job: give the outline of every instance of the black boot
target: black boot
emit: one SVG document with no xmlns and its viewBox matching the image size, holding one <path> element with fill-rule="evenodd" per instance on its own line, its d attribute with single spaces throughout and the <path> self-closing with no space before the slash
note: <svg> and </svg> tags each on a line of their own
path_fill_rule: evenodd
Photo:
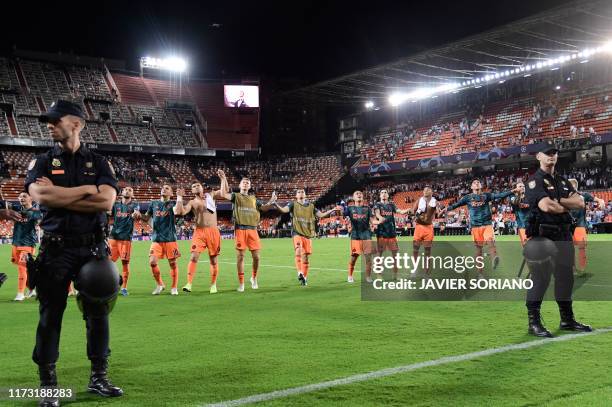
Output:
<svg viewBox="0 0 612 407">
<path fill-rule="evenodd" d="M 55 362 L 50 364 L 43 364 L 39 365 L 39 369 L 40 387 L 49 389 L 50 388 L 57 388 L 57 378 L 55 366 Z M 58 398 L 48 397 L 44 397 L 39 403 L 39 407 L 59 407 L 60 403 Z"/>
<path fill-rule="evenodd" d="M 528 328 L 528 334 L 534 336 L 547 338 L 551 338 L 554 336 L 542 325 L 540 311 L 533 309 L 528 311 L 528 321 L 529 319 Z"/>
<path fill-rule="evenodd" d="M 593 331 L 592 327 L 581 323 L 576 321 L 574 317 L 572 303 L 570 302 L 565 302 L 561 303 L 558 303 L 559 307 L 560 315 L 560 329 L 568 331 L 589 332 Z"/>
<path fill-rule="evenodd" d="M 96 393 L 104 397 L 119 397 L 123 395 L 123 390 L 120 388 L 113 385 L 107 376 L 107 370 L 108 364 L 106 359 L 99 360 L 92 360 L 92 367 L 89 385 L 87 390 L 91 393 Z"/>
</svg>

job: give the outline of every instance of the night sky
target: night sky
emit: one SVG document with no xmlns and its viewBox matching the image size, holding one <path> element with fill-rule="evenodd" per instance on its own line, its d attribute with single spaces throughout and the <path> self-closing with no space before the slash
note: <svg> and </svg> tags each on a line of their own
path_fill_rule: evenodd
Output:
<svg viewBox="0 0 612 407">
<path fill-rule="evenodd" d="M 286 1 L 277 3 L 262 1 L 148 1 L 120 1 L 46 2 L 35 9 L 30 2 L 22 2 L 23 9 L 13 9 L 13 19 L 4 13 L 9 9 L 5 6 L 0 39 L 0 52 L 9 55 L 14 44 L 21 49 L 70 53 L 126 60 L 129 69 L 137 70 L 139 56 L 163 56 L 172 52 L 188 57 L 192 77 L 209 78 L 236 78 L 248 76 L 291 79 L 297 78 L 310 82 L 326 79 L 383 63 L 499 26 L 567 2 L 558 0 L 474 1 L 357 1 Z M 10 21 L 19 21 L 11 26 Z"/>
</svg>

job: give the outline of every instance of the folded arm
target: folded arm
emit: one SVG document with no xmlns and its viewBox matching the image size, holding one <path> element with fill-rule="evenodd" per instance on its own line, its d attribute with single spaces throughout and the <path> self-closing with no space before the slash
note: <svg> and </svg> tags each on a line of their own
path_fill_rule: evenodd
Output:
<svg viewBox="0 0 612 407">
<path fill-rule="evenodd" d="M 585 207 L 585 202 L 583 196 L 578 193 L 574 193 L 567 198 L 561 198 L 559 203 L 565 208 L 569 210 L 580 209 L 584 209 Z"/>
<path fill-rule="evenodd" d="M 86 213 L 105 212 L 111 210 L 117 195 L 116 189 L 109 185 L 99 185 L 99 192 L 88 196 L 65 206 L 65 208 L 73 211 Z"/>
<path fill-rule="evenodd" d="M 53 208 L 64 208 L 71 204 L 88 197 L 88 196 L 97 194 L 99 189 L 94 185 L 86 185 L 75 187 L 63 187 L 54 185 L 47 177 L 37 178 L 36 182 L 29 185 L 28 190 L 33 200 L 45 206 Z M 112 209 L 112 202 L 109 207 L 105 207 L 104 211 Z"/>
</svg>

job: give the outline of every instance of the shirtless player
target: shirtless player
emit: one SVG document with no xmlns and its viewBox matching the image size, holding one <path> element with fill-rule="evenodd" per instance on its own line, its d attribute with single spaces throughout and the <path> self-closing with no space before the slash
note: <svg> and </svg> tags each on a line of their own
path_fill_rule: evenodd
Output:
<svg viewBox="0 0 612 407">
<path fill-rule="evenodd" d="M 220 191 L 218 190 L 205 193 L 202 184 L 198 182 L 194 182 L 191 186 L 193 195 L 196 196 L 186 204 L 183 204 L 184 189 L 177 189 L 177 209 L 181 215 L 186 215 L 193 210 L 195 225 L 195 230 L 192 238 L 191 251 L 191 255 L 188 267 L 187 283 L 182 290 L 186 292 L 192 292 L 192 287 L 193 279 L 195 275 L 200 254 L 207 249 L 209 257 L 211 282 L 210 289 L 211 294 L 217 293 L 217 288 L 216 284 L 218 273 L 218 263 L 217 258 L 220 253 L 221 239 L 220 231 L 217 226 L 217 215 L 215 199 L 221 197 Z M 226 182 L 223 177 L 221 182 Z"/>
</svg>

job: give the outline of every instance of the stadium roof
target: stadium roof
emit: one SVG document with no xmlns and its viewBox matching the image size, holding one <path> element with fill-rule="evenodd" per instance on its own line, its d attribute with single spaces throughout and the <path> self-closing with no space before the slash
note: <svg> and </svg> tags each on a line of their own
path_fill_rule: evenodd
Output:
<svg viewBox="0 0 612 407">
<path fill-rule="evenodd" d="M 373 101 L 378 105 L 386 104 L 390 94 L 399 91 L 411 91 L 419 88 L 443 86 L 462 82 L 540 62 L 563 55 L 570 55 L 592 47 L 597 47 L 612 40 L 612 2 L 608 0 L 591 0 L 574 2 L 500 27 L 495 29 L 388 63 L 290 91 L 284 94 L 319 103 L 338 104 L 353 104 Z M 445 29 L 435 26 L 431 29 Z"/>
</svg>

